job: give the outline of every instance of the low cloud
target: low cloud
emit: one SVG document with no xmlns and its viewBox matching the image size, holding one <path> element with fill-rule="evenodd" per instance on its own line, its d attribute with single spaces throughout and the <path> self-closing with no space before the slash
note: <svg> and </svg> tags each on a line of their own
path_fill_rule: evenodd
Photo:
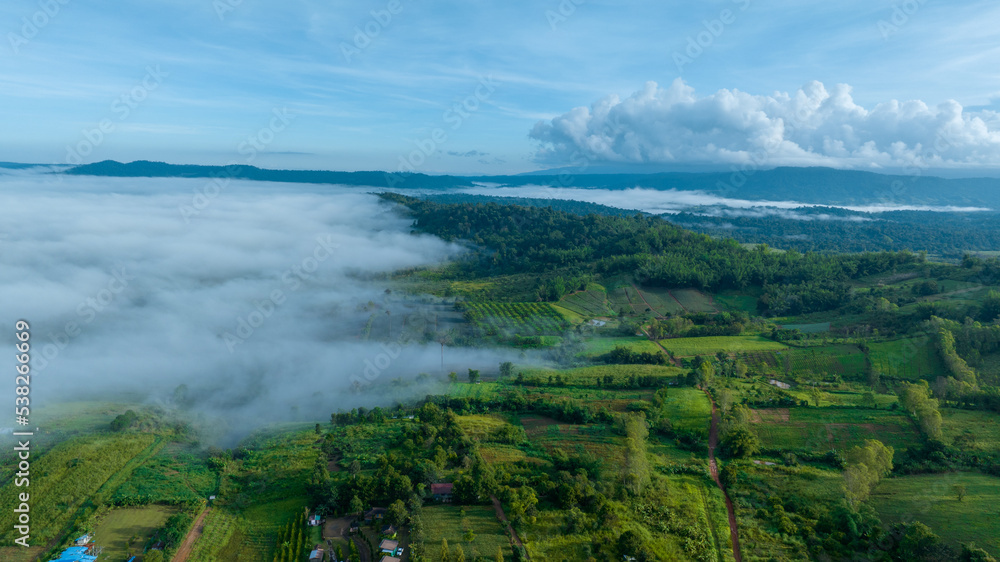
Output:
<svg viewBox="0 0 1000 562">
<path fill-rule="evenodd" d="M 933 106 L 918 100 L 904 101 L 890 100 L 867 109 L 854 102 L 850 85 L 838 84 L 830 88 L 814 80 L 795 92 L 758 95 L 726 89 L 701 97 L 679 78 L 665 89 L 652 82 L 622 101 L 617 95 L 606 96 L 589 107 L 577 107 L 553 119 L 537 122 L 529 136 L 542 144 L 536 159 L 547 164 L 639 163 L 792 166 L 825 166 L 841 168 L 872 169 L 906 167 L 957 168 L 995 167 L 1000 165 L 1000 114 L 995 107 L 965 108 L 953 99 Z"/>
<path fill-rule="evenodd" d="M 381 405 L 428 393 L 441 373 L 441 347 L 432 336 L 437 327 L 443 333 L 451 307 L 434 299 L 386 293 L 386 275 L 400 269 L 433 265 L 463 254 L 464 249 L 431 236 L 411 234 L 411 221 L 361 188 L 232 182 L 186 223 L 178 209 L 203 190 L 207 180 L 79 177 L 23 172 L 1 172 L 0 206 L 11 211 L 0 228 L 0 324 L 9 328 L 5 338 L 13 348 L 14 321 L 25 318 L 32 326 L 32 406 L 44 408 L 69 399 L 107 400 L 134 399 L 169 403 L 177 385 L 187 385 L 191 409 L 227 419 L 232 431 L 244 431 L 262 422 L 287 419 L 323 420 L 340 408 Z M 444 355 L 445 369 L 463 371 L 466 367 L 494 369 L 500 359 L 517 359 L 516 352 L 447 348 Z M 414 382 L 420 371 L 432 374 L 431 381 Z"/>
<path fill-rule="evenodd" d="M 489 153 L 475 150 L 465 152 L 453 151 L 449 151 L 446 153 L 450 156 L 461 157 L 480 157 L 489 155 Z"/>
</svg>

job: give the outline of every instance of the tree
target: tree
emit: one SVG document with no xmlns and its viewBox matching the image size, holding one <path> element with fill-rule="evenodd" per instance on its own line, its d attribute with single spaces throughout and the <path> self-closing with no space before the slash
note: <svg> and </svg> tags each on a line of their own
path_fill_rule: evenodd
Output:
<svg viewBox="0 0 1000 562">
<path fill-rule="evenodd" d="M 365 505 L 359 497 L 356 494 L 351 500 L 349 509 L 351 513 L 362 513 L 365 509 Z"/>
<path fill-rule="evenodd" d="M 497 552 L 495 558 L 495 562 L 504 562 L 503 548 L 500 546 L 497 547 Z"/>
<path fill-rule="evenodd" d="M 408 514 L 406 507 L 402 500 L 397 499 L 397 500 L 390 504 L 388 508 L 387 518 L 389 523 L 396 526 L 400 526 L 405 524 Z"/>
<path fill-rule="evenodd" d="M 725 433 L 722 439 L 722 449 L 725 454 L 732 458 L 746 458 L 755 454 L 760 451 L 760 443 L 758 437 L 750 428 L 742 426 L 738 426 Z"/>
<path fill-rule="evenodd" d="M 450 551 L 449 546 L 447 540 L 443 538 L 441 543 L 440 550 L 440 558 L 441 562 L 451 562 Z"/>
<path fill-rule="evenodd" d="M 453 562 L 466 562 L 466 559 L 464 551 L 461 545 L 457 544 L 454 548 L 453 557 L 452 555 Z"/>
<path fill-rule="evenodd" d="M 963 501 L 965 496 L 967 495 L 967 486 L 960 484 L 955 484 L 951 486 L 951 490 L 955 495 L 959 502 Z"/>
<path fill-rule="evenodd" d="M 814 406 L 819 407 L 822 394 L 820 390 L 814 386 L 810 391 L 810 396 L 813 400 Z"/>
<path fill-rule="evenodd" d="M 501 377 L 510 377 L 513 373 L 513 368 L 514 366 L 512 362 L 508 361 L 500 362 L 499 369 Z"/>
<path fill-rule="evenodd" d="M 854 446 L 847 454 L 847 465 L 844 473 L 846 496 L 849 503 L 855 508 L 868 497 L 881 478 L 889 474 L 893 467 L 894 448 L 883 445 L 880 441 L 868 439 L 862 447 Z"/>
<path fill-rule="evenodd" d="M 456 372 L 453 371 L 449 373 L 448 377 L 450 382 L 455 383 L 458 381 L 458 376 Z"/>
<path fill-rule="evenodd" d="M 468 379 L 471 384 L 474 384 L 478 382 L 480 377 L 480 373 L 479 370 L 475 370 L 470 368 L 468 370 Z"/>
<path fill-rule="evenodd" d="M 163 562 L 163 551 L 159 550 L 151 550 L 144 554 L 143 557 L 144 562 Z"/>
</svg>

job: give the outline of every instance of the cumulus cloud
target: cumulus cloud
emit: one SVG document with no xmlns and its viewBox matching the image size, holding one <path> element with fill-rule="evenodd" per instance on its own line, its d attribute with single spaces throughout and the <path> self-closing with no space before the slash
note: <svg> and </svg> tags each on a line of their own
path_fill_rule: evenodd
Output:
<svg viewBox="0 0 1000 562">
<path fill-rule="evenodd" d="M 341 407 L 384 405 L 432 390 L 414 387 L 419 372 L 440 376 L 441 348 L 431 337 L 417 338 L 453 313 L 448 305 L 386 292 L 385 275 L 400 269 L 436 264 L 460 255 L 464 249 L 431 236 L 411 234 L 411 222 L 362 188 L 235 182 L 198 204 L 199 214 L 184 219 L 180 209 L 206 192 L 206 180 L 75 177 L 4 171 L 0 176 L 0 205 L 9 211 L 0 230 L 0 324 L 8 328 L 3 340 L 13 347 L 14 321 L 24 318 L 32 325 L 32 406 L 48 407 L 67 399 L 169 401 L 178 385 L 187 385 L 193 410 L 222 415 L 237 429 L 281 419 L 322 420 Z M 494 368 L 504 355 L 488 351 L 454 349 L 445 350 L 446 369 Z M 368 393 L 354 394 L 355 381 L 368 388 Z"/>
<path fill-rule="evenodd" d="M 978 107 L 970 111 L 952 99 L 932 107 L 920 100 L 904 101 L 891 100 L 867 109 L 854 102 L 849 85 L 838 84 L 830 88 L 814 80 L 795 92 L 756 96 L 742 91 L 724 89 L 707 96 L 700 96 L 679 78 L 664 89 L 652 81 L 624 100 L 613 94 L 597 101 L 590 107 L 578 107 L 552 119 L 536 123 L 529 136 L 542 144 L 536 158 L 548 164 L 589 164 L 597 162 L 698 164 L 813 165 L 861 169 L 911 167 L 991 167 L 1000 165 L 1000 113 L 994 108 Z"/>
</svg>

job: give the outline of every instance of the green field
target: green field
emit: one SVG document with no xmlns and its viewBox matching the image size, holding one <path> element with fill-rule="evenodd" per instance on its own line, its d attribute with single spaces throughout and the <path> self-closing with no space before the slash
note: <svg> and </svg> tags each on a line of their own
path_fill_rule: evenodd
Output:
<svg viewBox="0 0 1000 562">
<path fill-rule="evenodd" d="M 1000 415 L 988 412 L 962 410 L 950 408 L 941 408 L 940 412 L 942 416 L 942 440 L 946 443 L 951 444 L 955 442 L 955 438 L 961 436 L 966 437 L 970 435 L 973 440 L 962 447 L 974 450 L 991 451 L 1000 451 Z"/>
<path fill-rule="evenodd" d="M 660 340 L 660 344 L 677 356 L 713 355 L 720 350 L 726 353 L 739 353 L 755 351 L 771 351 L 788 349 L 786 345 L 758 336 L 713 336 L 707 337 L 676 338 Z"/>
<path fill-rule="evenodd" d="M 612 311 L 607 305 L 607 295 L 603 288 L 593 288 L 586 291 L 580 291 L 564 296 L 558 303 L 561 307 L 565 308 L 585 318 L 606 317 L 612 317 L 616 315 L 618 311 Z"/>
<path fill-rule="evenodd" d="M 653 353 L 662 352 L 662 349 L 655 343 L 643 337 L 636 336 L 634 337 L 623 336 L 621 337 L 597 337 L 590 339 L 584 343 L 584 351 L 579 354 L 585 357 L 596 357 L 609 353 L 614 347 L 619 345 L 627 347 L 635 352 L 649 352 Z"/>
<path fill-rule="evenodd" d="M 678 387 L 666 389 L 662 412 L 672 423 L 675 429 L 698 431 L 703 431 L 707 434 L 711 419 L 711 404 L 704 392 L 693 388 Z"/>
<path fill-rule="evenodd" d="M 887 523 L 919 521 L 927 525 L 944 540 L 956 546 L 960 543 L 975 542 L 977 546 L 986 550 L 995 557 L 1000 556 L 1000 489 L 996 478 L 977 473 L 947 473 L 949 474 L 917 475 L 884 479 L 871 496 L 871 500 L 882 518 Z M 954 485 L 966 486 L 968 495 L 960 502 L 950 488 Z"/>
<path fill-rule="evenodd" d="M 934 377 L 946 374 L 946 369 L 933 343 L 929 338 L 916 337 L 912 338 L 870 344 L 870 356 L 873 366 L 881 372 L 890 375 L 906 379 L 917 380 L 924 378 L 933 380 Z"/>
<path fill-rule="evenodd" d="M 753 418 L 754 426 L 764 447 L 774 449 L 845 450 L 850 447 L 863 444 L 864 439 L 877 439 L 897 449 L 912 446 L 920 442 L 920 437 L 911 420 L 903 413 L 880 410 L 861 410 L 832 408 L 795 407 L 785 408 L 755 409 Z"/>
<path fill-rule="evenodd" d="M 486 334 L 491 336 L 516 334 L 526 336 L 559 334 L 569 327 L 570 323 L 553 307 L 546 303 L 473 302 L 462 304 L 466 319 L 472 323 L 486 330 Z"/>
<path fill-rule="evenodd" d="M 702 312 L 718 312 L 713 303 L 712 297 L 701 292 L 695 289 L 675 289 L 670 292 L 686 311 L 695 313 Z"/>
<path fill-rule="evenodd" d="M 102 557 L 111 560 L 124 560 L 133 555 L 141 555 L 146 542 L 166 521 L 170 516 L 181 511 L 177 508 L 165 506 L 148 506 L 140 508 L 117 508 L 101 518 L 94 531 L 94 540 L 104 548 Z"/>
<path fill-rule="evenodd" d="M 655 313 L 661 316 L 684 313 L 684 309 L 674 296 L 667 289 L 653 288 L 640 288 L 641 297 Z"/>
<path fill-rule="evenodd" d="M 830 344 L 825 346 L 791 347 L 781 351 L 755 351 L 745 354 L 744 359 L 753 372 L 760 375 L 781 376 L 794 376 L 810 378 L 827 374 L 836 374 L 848 379 L 857 379 L 864 376 L 864 355 L 856 345 L 844 344 Z"/>
<path fill-rule="evenodd" d="M 478 556 L 493 558 L 496 554 L 498 547 L 502 548 L 505 556 L 511 556 L 510 542 L 505 533 L 505 529 L 498 520 L 492 506 L 433 505 L 423 508 L 421 512 L 424 523 L 426 541 L 424 545 L 427 560 L 441 560 L 441 539 L 446 539 L 453 553 L 457 545 L 461 545 L 467 560 L 473 560 Z M 474 540 L 470 542 L 462 538 L 470 528 L 474 534 Z"/>
</svg>

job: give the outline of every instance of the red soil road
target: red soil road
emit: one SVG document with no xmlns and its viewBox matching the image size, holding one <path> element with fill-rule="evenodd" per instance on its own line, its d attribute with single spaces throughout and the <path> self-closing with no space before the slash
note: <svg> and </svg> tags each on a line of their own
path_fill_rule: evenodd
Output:
<svg viewBox="0 0 1000 562">
<path fill-rule="evenodd" d="M 499 499 L 495 495 L 491 495 L 491 497 L 497 517 L 502 523 L 506 525 L 510 533 L 512 543 L 517 546 L 524 548 L 523 544 L 516 532 L 510 524 L 506 516 Z M 525 550 L 526 557 L 530 560 L 530 556 L 527 555 L 527 551 Z"/>
<path fill-rule="evenodd" d="M 709 455 L 711 476 L 724 495 L 726 504 L 733 548 L 733 554 L 736 562 L 742 562 L 739 540 L 738 529 L 734 507 L 731 500 L 722 485 L 718 475 L 718 466 L 714 454 L 718 441 L 718 435 L 719 415 L 716 409 L 715 403 L 710 394 L 705 390 L 706 395 L 710 401 L 712 408 L 712 414 L 709 441 Z"/>
<path fill-rule="evenodd" d="M 191 528 L 181 545 L 172 559 L 172 562 L 186 562 L 192 550 L 193 546 L 196 541 L 202 534 L 204 530 L 204 526 L 203 522 L 206 516 L 212 508 L 206 508 L 195 520 Z"/>
</svg>

